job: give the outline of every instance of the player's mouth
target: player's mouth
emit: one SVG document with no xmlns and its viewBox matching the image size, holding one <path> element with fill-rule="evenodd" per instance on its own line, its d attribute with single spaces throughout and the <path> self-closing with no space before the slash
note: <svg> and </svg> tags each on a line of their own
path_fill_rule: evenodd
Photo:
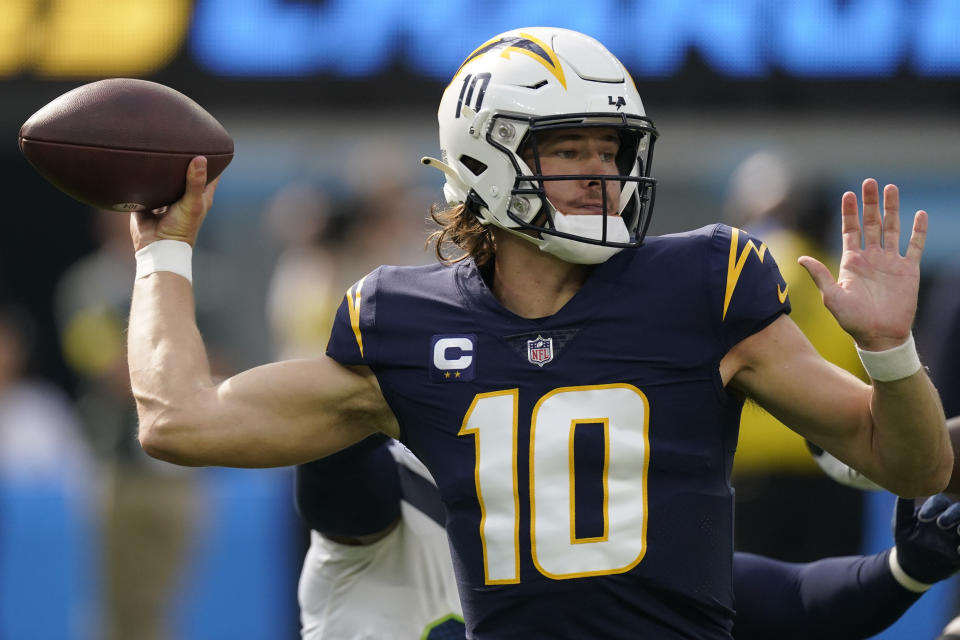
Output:
<svg viewBox="0 0 960 640">
<path fill-rule="evenodd" d="M 582 215 L 601 215 L 605 213 L 604 208 L 602 203 L 590 202 L 584 203 L 575 203 L 563 210 L 565 214 Z M 619 215 L 615 209 L 608 207 L 607 210 L 607 215 Z"/>
</svg>

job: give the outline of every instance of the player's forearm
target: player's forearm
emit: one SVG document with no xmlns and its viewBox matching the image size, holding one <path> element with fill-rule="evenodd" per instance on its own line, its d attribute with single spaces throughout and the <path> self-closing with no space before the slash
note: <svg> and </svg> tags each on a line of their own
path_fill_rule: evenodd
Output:
<svg viewBox="0 0 960 640">
<path fill-rule="evenodd" d="M 131 382 L 140 420 L 140 443 L 148 454 L 180 465 L 210 465 L 240 467 L 270 467 L 297 464 L 331 454 L 379 430 L 395 436 L 398 426 L 370 371 L 353 371 L 326 357 L 274 363 L 247 370 L 214 385 L 211 377 L 205 349 L 194 319 L 192 290 L 186 281 L 173 274 L 162 272 L 137 281 L 134 292 L 128 340 Z"/>
<path fill-rule="evenodd" d="M 793 322 L 782 316 L 766 328 L 735 346 L 721 362 L 721 373 L 733 370 L 730 385 L 754 399 L 781 421 L 887 489 L 902 496 L 932 495 L 942 490 L 949 476 L 952 457 L 945 430 L 943 412 L 936 391 L 923 371 L 893 382 L 876 382 L 870 386 L 821 358 Z"/>
<path fill-rule="evenodd" d="M 871 444 L 875 454 L 876 472 L 872 479 L 896 494 L 905 497 L 914 497 L 934 494 L 943 490 L 950 479 L 954 458 L 938 393 L 923 370 L 907 378 L 891 382 L 874 382 L 871 403 L 873 426 Z"/>
<path fill-rule="evenodd" d="M 950 480 L 945 491 L 950 494 L 955 498 L 960 497 L 960 416 L 952 416 L 947 421 L 948 434 L 953 448 L 952 471 Z"/>
<path fill-rule="evenodd" d="M 134 287 L 128 333 L 128 361 L 132 391 L 136 402 L 140 427 L 140 441 L 148 453 L 181 464 L 191 464 L 186 460 L 170 454 L 166 433 L 172 426 L 183 422 L 184 407 L 204 388 L 212 386 L 209 364 L 202 339 L 196 325 L 192 289 L 186 280 L 172 273 L 160 272 L 137 280 Z"/>
</svg>

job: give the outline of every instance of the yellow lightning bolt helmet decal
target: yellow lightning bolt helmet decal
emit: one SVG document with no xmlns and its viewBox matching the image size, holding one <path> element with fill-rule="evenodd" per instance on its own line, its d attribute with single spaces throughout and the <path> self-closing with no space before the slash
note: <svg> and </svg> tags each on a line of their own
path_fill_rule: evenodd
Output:
<svg viewBox="0 0 960 640">
<path fill-rule="evenodd" d="M 543 41 L 530 34 L 521 32 L 518 36 L 496 37 L 482 44 L 467 57 L 458 69 L 451 80 L 451 84 L 469 62 L 491 51 L 503 49 L 500 56 L 506 59 L 510 59 L 510 52 L 516 52 L 528 56 L 542 65 L 557 79 L 563 88 L 567 88 L 562 66 L 555 52 Z"/>
</svg>

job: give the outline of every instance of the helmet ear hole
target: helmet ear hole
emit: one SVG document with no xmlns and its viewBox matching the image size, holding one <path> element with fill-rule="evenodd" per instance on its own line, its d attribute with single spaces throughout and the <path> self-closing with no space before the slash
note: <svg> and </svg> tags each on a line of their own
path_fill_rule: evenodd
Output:
<svg viewBox="0 0 960 640">
<path fill-rule="evenodd" d="M 486 171 L 487 165 L 479 160 L 467 155 L 461 155 L 459 158 L 460 163 L 464 165 L 473 175 L 478 177 Z"/>
</svg>

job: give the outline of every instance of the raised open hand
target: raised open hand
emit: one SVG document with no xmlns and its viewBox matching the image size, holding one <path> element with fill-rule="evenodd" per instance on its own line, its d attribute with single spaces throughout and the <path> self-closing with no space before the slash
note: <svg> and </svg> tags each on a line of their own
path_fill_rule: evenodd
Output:
<svg viewBox="0 0 960 640">
<path fill-rule="evenodd" d="M 899 191 L 895 185 L 887 185 L 883 192 L 883 209 L 881 213 L 877 180 L 867 179 L 862 184 L 863 216 L 862 226 L 859 219 L 857 196 L 847 191 L 841 199 L 843 251 L 837 281 L 823 264 L 808 255 L 797 260 L 808 271 L 822 295 L 824 304 L 861 348 L 870 351 L 880 351 L 900 345 L 909 338 L 916 310 L 920 271 L 919 266 L 927 232 L 927 212 L 919 211 L 915 214 L 909 244 L 904 255 L 900 255 Z"/>
</svg>

